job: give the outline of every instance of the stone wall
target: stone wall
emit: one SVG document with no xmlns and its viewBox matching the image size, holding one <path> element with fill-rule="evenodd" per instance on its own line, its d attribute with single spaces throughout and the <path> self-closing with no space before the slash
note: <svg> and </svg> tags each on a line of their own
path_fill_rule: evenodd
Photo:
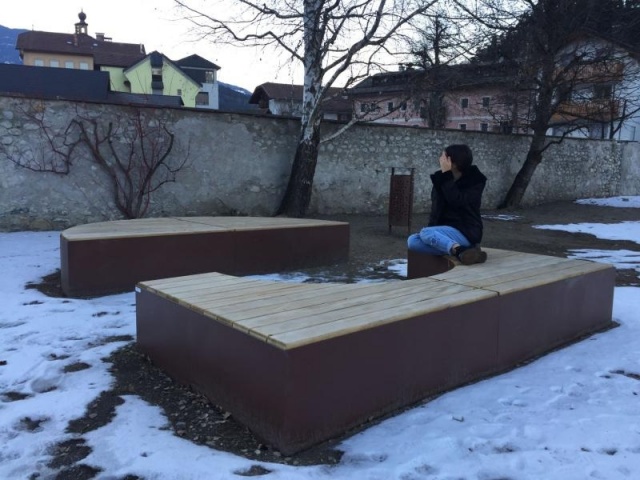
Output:
<svg viewBox="0 0 640 480">
<path fill-rule="evenodd" d="M 295 119 L 188 109 L 148 109 L 149 113 L 165 120 L 176 137 L 175 156 L 188 156 L 187 166 L 179 172 L 175 183 L 166 184 L 153 195 L 148 216 L 181 215 L 269 215 L 274 212 L 285 189 L 298 135 L 298 124 Z M 317 168 L 310 214 L 335 214 L 339 213 L 382 214 L 387 212 L 391 167 L 415 168 L 415 212 L 422 212 L 429 209 L 430 173 L 436 169 L 441 150 L 450 143 L 467 143 L 472 147 L 476 163 L 489 179 L 483 206 L 494 209 L 504 195 L 525 157 L 529 141 L 527 136 L 505 136 L 480 132 L 442 131 L 379 125 L 356 125 L 339 137 L 322 145 Z M 45 124 L 52 137 L 64 130 L 72 118 L 80 114 L 105 124 L 129 114 L 131 110 L 121 106 L 53 101 L 43 102 L 0 96 L 0 229 L 62 229 L 76 224 L 122 218 L 116 209 L 108 176 L 93 162 L 87 150 L 78 149 L 74 152 L 73 163 L 67 175 L 31 171 L 17 165 L 16 161 L 46 161 L 52 158 L 51 145 L 46 142 L 40 126 Z M 580 198 L 640 194 L 640 146 L 636 143 L 568 139 L 549 148 L 525 196 L 524 205 Z M 335 130 L 339 124 L 325 123 L 325 134 Z M 28 114 L 44 115 L 43 122 L 34 121 Z"/>
</svg>

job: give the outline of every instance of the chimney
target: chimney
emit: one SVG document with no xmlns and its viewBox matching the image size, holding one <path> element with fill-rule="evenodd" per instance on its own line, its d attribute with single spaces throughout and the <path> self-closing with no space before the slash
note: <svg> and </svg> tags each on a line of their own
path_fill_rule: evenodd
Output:
<svg viewBox="0 0 640 480">
<path fill-rule="evenodd" d="M 99 41 L 104 41 L 105 39 L 105 35 L 104 33 L 100 33 L 96 32 L 96 39 Z"/>
</svg>

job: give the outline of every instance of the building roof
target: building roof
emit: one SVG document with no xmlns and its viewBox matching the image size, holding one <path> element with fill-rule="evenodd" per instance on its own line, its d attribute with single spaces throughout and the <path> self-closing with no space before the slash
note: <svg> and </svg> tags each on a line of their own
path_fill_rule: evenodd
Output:
<svg viewBox="0 0 640 480">
<path fill-rule="evenodd" d="M 17 36 L 16 46 L 22 57 L 25 52 L 34 52 L 53 53 L 69 55 L 93 56 L 95 66 L 105 66 L 128 67 L 146 55 L 144 45 L 140 44 L 121 43 L 98 39 L 82 33 L 76 34 L 35 31 L 26 31 Z"/>
<path fill-rule="evenodd" d="M 303 85 L 287 84 L 267 82 L 256 87 L 249 101 L 250 104 L 260 104 L 260 99 L 267 99 L 293 101 L 302 102 L 303 94 Z M 334 113 L 351 112 L 352 110 L 351 102 L 344 98 L 343 88 L 328 88 L 327 96 L 323 102 L 323 109 L 325 113 L 334 112 Z"/>
<path fill-rule="evenodd" d="M 405 92 L 418 88 L 428 89 L 435 86 L 449 90 L 462 90 L 468 88 L 474 88 L 499 85 L 503 85 L 513 81 L 515 73 L 514 67 L 505 63 L 466 63 L 468 64 L 446 65 L 425 70 L 409 68 L 400 71 L 379 73 L 368 77 L 348 91 L 348 95 L 378 95 L 397 92 Z"/>
<path fill-rule="evenodd" d="M 182 105 L 182 99 L 178 96 L 156 95 L 146 95 L 117 92 L 110 92 L 109 72 L 60 68 L 52 68 L 7 64 L 0 64 L 0 95 L 14 95 L 28 98 L 49 99 L 132 105 L 163 106 L 178 107 Z"/>
<path fill-rule="evenodd" d="M 214 63 L 209 61 L 202 57 L 196 54 L 191 55 L 173 62 L 181 67 L 185 67 L 197 69 L 208 70 L 215 69 L 213 70 L 218 70 L 221 68 Z"/>
<path fill-rule="evenodd" d="M 174 62 L 180 69 L 192 79 L 200 84 L 207 83 L 207 72 L 220 70 L 220 67 L 213 63 L 196 54 L 194 54 Z"/>
<path fill-rule="evenodd" d="M 84 101 L 107 101 L 109 90 L 109 73 L 97 71 L 68 69 L 64 68 L 51 68 L 6 64 L 0 64 L 0 93 L 9 94 L 15 94 L 38 98 L 75 100 Z"/>
</svg>

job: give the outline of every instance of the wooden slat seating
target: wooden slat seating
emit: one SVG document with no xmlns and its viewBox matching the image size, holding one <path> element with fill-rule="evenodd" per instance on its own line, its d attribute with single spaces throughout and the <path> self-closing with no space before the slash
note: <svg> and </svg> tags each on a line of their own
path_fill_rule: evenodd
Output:
<svg viewBox="0 0 640 480">
<path fill-rule="evenodd" d="M 172 217 L 102 222 L 73 227 L 60 233 L 62 290 L 69 296 L 88 296 L 132 290 L 139 281 L 216 271 L 236 275 L 264 273 L 333 264 L 347 260 L 349 247 L 349 227 L 348 223 L 302 219 L 250 217 Z"/>
<path fill-rule="evenodd" d="M 511 367 L 581 336 L 610 326 L 615 272 L 612 266 L 583 261 L 489 249 L 489 261 L 485 264 L 457 268 L 429 278 L 362 284 L 299 284 L 257 280 L 214 273 L 142 282 L 137 287 L 137 323 L 139 348 L 177 380 L 195 387 L 239 419 L 267 442 L 288 455 L 358 426 L 372 418 L 411 404 L 427 396 Z"/>
</svg>

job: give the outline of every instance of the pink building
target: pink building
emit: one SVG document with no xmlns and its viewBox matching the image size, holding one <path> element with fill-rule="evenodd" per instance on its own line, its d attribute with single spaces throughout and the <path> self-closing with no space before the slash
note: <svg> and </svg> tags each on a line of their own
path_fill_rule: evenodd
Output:
<svg viewBox="0 0 640 480">
<path fill-rule="evenodd" d="M 503 64 L 460 64 L 422 70 L 402 67 L 400 71 L 377 74 L 369 77 L 348 92 L 354 103 L 354 114 L 363 120 L 381 123 L 427 127 L 496 132 L 517 132 L 518 102 L 504 93 L 513 91 L 513 70 Z"/>
</svg>

